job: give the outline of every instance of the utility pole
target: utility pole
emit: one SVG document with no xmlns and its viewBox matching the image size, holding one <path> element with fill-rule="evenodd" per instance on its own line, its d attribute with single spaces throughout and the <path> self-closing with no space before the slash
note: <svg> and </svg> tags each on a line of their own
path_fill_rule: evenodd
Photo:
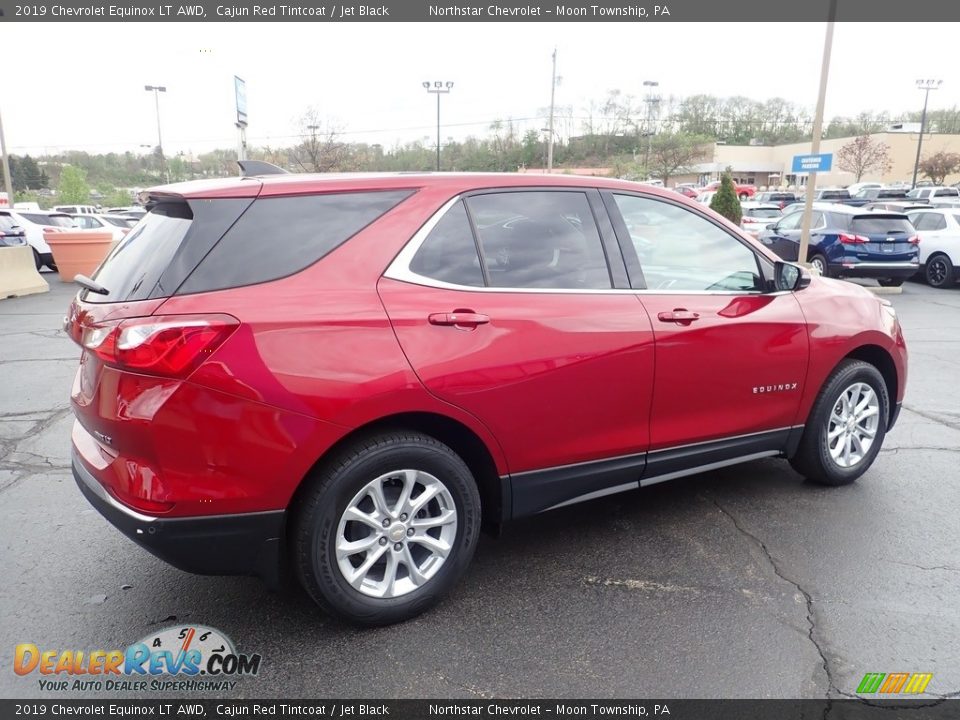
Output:
<svg viewBox="0 0 960 720">
<path fill-rule="evenodd" d="M 12 208 L 15 202 L 13 193 L 11 172 L 9 162 L 9 158 L 6 147 L 2 121 L 2 115 L 0 115 L 0 153 L 2 153 L 2 164 L 4 175 L 5 185 L 5 189 L 8 199 L 9 207 Z"/>
<path fill-rule="evenodd" d="M 169 172 L 163 150 L 159 106 L 159 93 L 168 91 L 165 86 L 159 86 L 145 85 L 145 90 L 149 92 L 153 92 L 155 96 L 155 101 L 157 125 L 158 137 L 158 148 L 162 165 L 166 180 L 169 184 L 170 179 Z"/>
<path fill-rule="evenodd" d="M 554 142 L 554 121 L 556 77 L 556 62 L 557 50 L 555 48 L 552 54 L 552 72 L 550 102 L 549 112 L 548 129 L 547 168 L 548 173 L 552 173 L 553 164 Z"/>
<path fill-rule="evenodd" d="M 649 180 L 649 162 L 652 151 L 652 138 L 654 134 L 654 105 L 659 103 L 660 98 L 656 93 L 655 89 L 659 87 L 659 81 L 645 80 L 642 85 L 648 89 L 645 99 L 647 106 L 647 125 L 646 129 L 647 141 L 644 164 L 644 172 Z"/>
<path fill-rule="evenodd" d="M 923 136 L 925 129 L 929 96 L 930 91 L 938 89 L 943 81 L 930 79 L 926 80 L 916 80 L 917 88 L 925 91 L 925 99 L 921 119 L 921 123 L 914 168 L 911 189 L 916 187 L 918 171 L 922 145 Z"/>
<path fill-rule="evenodd" d="M 455 83 L 448 81 L 449 82 L 435 81 L 432 85 L 428 80 L 421 83 L 428 93 L 436 94 L 437 100 L 437 120 L 436 171 L 440 172 L 441 135 L 440 112 L 440 98 L 441 94 L 449 94 L 454 84 Z"/>
<path fill-rule="evenodd" d="M 831 0 L 830 5 L 823 50 L 820 81 L 818 99 L 812 132 L 811 154 L 819 154 L 820 148 L 826 91 L 828 78 L 834 28 L 837 6 L 837 0 Z M 811 227 L 813 199 L 816 187 L 816 172 L 809 172 L 806 188 L 804 211 L 802 219 L 801 233 L 798 251 L 798 262 L 802 265 L 808 267 L 808 253 Z"/>
</svg>

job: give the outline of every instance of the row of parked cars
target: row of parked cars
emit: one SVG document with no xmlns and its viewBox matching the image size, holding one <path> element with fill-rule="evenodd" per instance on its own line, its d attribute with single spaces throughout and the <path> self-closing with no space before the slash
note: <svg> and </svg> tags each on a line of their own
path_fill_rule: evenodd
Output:
<svg viewBox="0 0 960 720">
<path fill-rule="evenodd" d="M 55 270 L 56 268 L 50 248 L 44 238 L 44 232 L 82 231 L 110 232 L 115 240 L 119 240 L 147 213 L 143 207 L 125 207 L 104 209 L 81 205 L 58 206 L 50 210 L 42 210 L 35 206 L 29 204 L 12 208 L 0 207 L 0 246 L 30 245 L 38 271 L 45 266 Z"/>
<path fill-rule="evenodd" d="M 865 204 L 845 202 L 845 198 L 835 196 L 836 189 L 819 190 L 813 208 L 807 261 L 823 275 L 831 277 L 875 277 L 882 286 L 898 286 L 916 274 L 934 288 L 950 287 L 960 276 L 960 194 L 949 193 L 957 188 L 919 188 L 887 198 L 882 195 L 893 191 L 888 189 L 867 188 L 875 200 Z M 786 260 L 798 261 L 804 202 L 790 193 L 760 193 L 754 201 L 742 201 L 743 215 L 740 226 Z"/>
</svg>

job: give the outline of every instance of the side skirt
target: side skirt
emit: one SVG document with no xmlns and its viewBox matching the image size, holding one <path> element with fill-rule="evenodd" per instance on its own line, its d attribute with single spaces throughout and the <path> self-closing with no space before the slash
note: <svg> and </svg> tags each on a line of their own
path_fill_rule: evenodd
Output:
<svg viewBox="0 0 960 720">
<path fill-rule="evenodd" d="M 794 451 L 803 429 L 799 428 L 786 428 L 618 457 L 514 474 L 503 478 L 510 491 L 512 510 L 510 517 L 516 519 L 549 510 L 685 476 L 765 457 L 788 455 Z"/>
</svg>

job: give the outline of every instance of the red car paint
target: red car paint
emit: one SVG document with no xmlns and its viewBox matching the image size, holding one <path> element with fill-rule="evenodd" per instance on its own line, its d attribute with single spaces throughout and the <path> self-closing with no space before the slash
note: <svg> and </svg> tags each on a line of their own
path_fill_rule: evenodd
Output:
<svg viewBox="0 0 960 720">
<path fill-rule="evenodd" d="M 67 323 L 75 337 L 86 327 L 126 318 L 214 314 L 237 319 L 237 328 L 184 379 L 120 370 L 84 349 L 72 391 L 75 459 L 120 504 L 146 516 L 186 518 L 289 509 L 306 474 L 337 442 L 371 424 L 416 413 L 456 424 L 478 439 L 500 477 L 523 483 L 522 473 L 802 425 L 828 373 L 845 357 L 855 352 L 882 353 L 894 370 L 895 402 L 903 400 L 907 353 L 899 326 L 874 296 L 850 284 L 816 278 L 802 291 L 757 294 L 659 293 L 655 290 L 539 294 L 435 288 L 383 277 L 385 269 L 426 221 L 451 198 L 476 189 L 523 187 L 617 190 L 670 201 L 719 223 L 772 263 L 778 259 L 740 229 L 672 191 L 622 181 L 564 176 L 454 174 L 375 176 L 276 176 L 187 183 L 152 190 L 151 197 L 245 198 L 407 188 L 414 193 L 314 265 L 282 279 L 224 290 L 121 303 L 74 302 Z M 472 327 L 430 324 L 431 313 L 485 314 L 490 322 Z M 697 313 L 695 324 L 661 319 L 672 313 Z"/>
</svg>

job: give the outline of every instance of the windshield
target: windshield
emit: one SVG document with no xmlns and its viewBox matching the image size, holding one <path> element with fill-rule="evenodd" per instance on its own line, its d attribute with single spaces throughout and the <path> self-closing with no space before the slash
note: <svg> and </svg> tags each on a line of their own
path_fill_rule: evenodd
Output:
<svg viewBox="0 0 960 720">
<path fill-rule="evenodd" d="M 754 209 L 749 209 L 745 211 L 745 216 L 754 218 L 765 219 L 777 218 L 781 216 L 782 212 L 778 209 L 768 208 L 756 208 Z"/>
<path fill-rule="evenodd" d="M 29 213 L 22 213 L 22 217 L 26 220 L 38 225 L 54 227 L 63 227 L 67 228 L 76 226 L 72 218 L 67 215 L 49 215 Z"/>
</svg>

